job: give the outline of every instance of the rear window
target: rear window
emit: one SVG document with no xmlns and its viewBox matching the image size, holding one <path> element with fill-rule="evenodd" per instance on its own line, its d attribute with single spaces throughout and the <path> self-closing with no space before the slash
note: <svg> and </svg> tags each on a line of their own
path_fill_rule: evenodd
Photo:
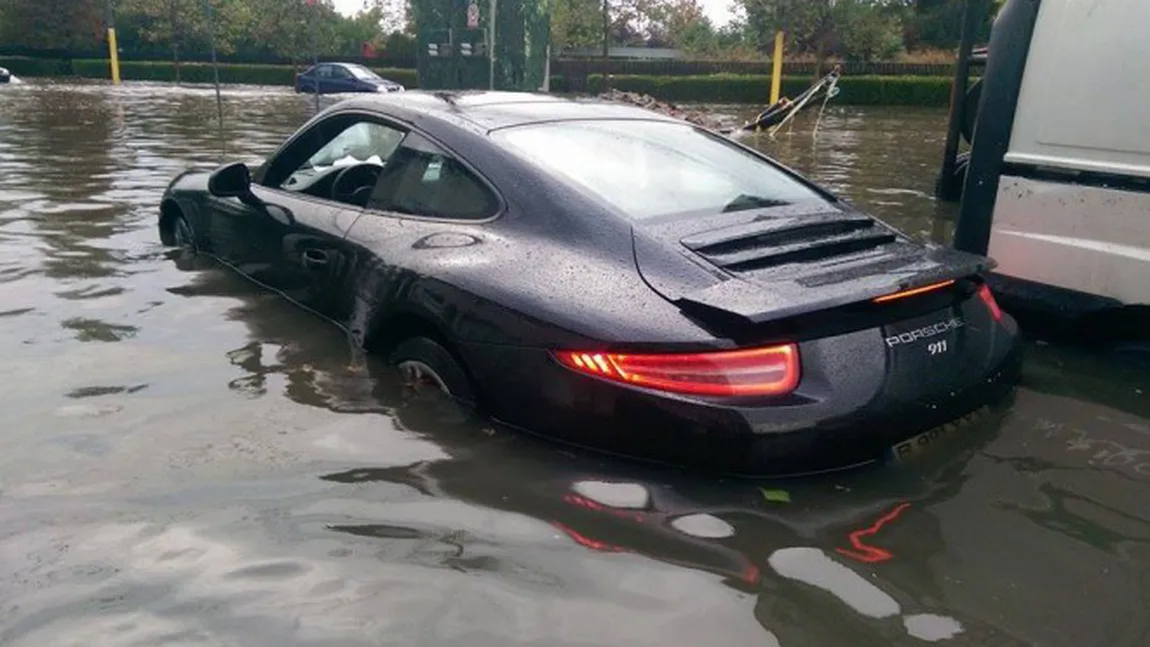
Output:
<svg viewBox="0 0 1150 647">
<path fill-rule="evenodd" d="M 636 220 L 688 215 L 700 215 L 823 200 L 822 196 L 767 162 L 743 150 L 727 140 L 684 123 L 631 120 L 592 120 L 543 123 L 505 128 L 491 133 L 494 139 L 539 166 L 593 194 Z"/>
</svg>

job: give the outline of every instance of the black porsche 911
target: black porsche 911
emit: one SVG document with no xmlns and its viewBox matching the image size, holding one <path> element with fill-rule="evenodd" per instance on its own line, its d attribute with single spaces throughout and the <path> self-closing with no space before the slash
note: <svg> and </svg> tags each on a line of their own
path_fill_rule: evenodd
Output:
<svg viewBox="0 0 1150 647">
<path fill-rule="evenodd" d="M 727 137 L 636 107 L 523 93 L 477 92 L 407 92 L 350 99 L 317 114 L 256 168 L 239 163 L 177 176 L 163 195 L 158 229 L 163 243 L 208 253 L 243 274 L 343 326 L 358 346 L 387 358 L 413 381 L 433 385 L 506 425 L 608 452 L 735 474 L 795 473 L 845 467 L 912 450 L 947 423 L 1009 394 L 1019 374 L 1021 353 L 1015 321 L 1000 310 L 983 278 L 993 264 L 989 259 L 918 242 L 856 209 L 763 155 Z"/>
</svg>

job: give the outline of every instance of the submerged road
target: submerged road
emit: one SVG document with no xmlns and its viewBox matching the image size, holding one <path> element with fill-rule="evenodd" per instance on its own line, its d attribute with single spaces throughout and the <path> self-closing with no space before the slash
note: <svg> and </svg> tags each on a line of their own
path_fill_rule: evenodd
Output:
<svg viewBox="0 0 1150 647">
<path fill-rule="evenodd" d="M 1150 638 L 1150 371 L 1072 349 L 1034 344 L 1018 396 L 912 464 L 773 483 L 718 482 L 582 455 L 454 417 L 451 411 L 423 402 L 404 403 L 394 377 L 376 365 L 354 369 L 344 338 L 333 327 L 205 262 L 179 263 L 158 244 L 154 222 L 159 194 L 172 176 L 188 165 L 213 166 L 220 158 L 213 89 L 129 84 L 121 87 L 31 83 L 0 90 L 0 646 L 244 645 L 693 646 L 708 644 L 801 647 L 923 645 L 1144 647 Z M 930 195 L 946 118 L 942 112 L 834 108 L 811 140 L 814 112 L 799 119 L 793 134 L 759 143 L 781 159 L 918 237 L 946 240 L 950 227 Z M 311 99 L 274 88 L 226 88 L 226 156 L 242 159 L 264 155 L 311 113 Z"/>
</svg>

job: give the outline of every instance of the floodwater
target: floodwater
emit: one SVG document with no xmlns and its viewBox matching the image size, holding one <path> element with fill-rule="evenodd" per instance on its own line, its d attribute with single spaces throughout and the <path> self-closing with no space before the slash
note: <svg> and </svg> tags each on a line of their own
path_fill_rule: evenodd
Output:
<svg viewBox="0 0 1150 647">
<path fill-rule="evenodd" d="M 1142 647 L 1150 640 L 1150 372 L 1073 349 L 1033 345 L 1018 395 L 916 463 L 772 483 L 710 480 L 567 451 L 477 422 L 457 419 L 435 403 L 405 400 L 395 378 L 376 364 L 357 365 L 339 331 L 205 261 L 179 262 L 157 244 L 157 199 L 170 177 L 188 165 L 210 166 L 220 160 L 214 93 L 206 88 L 31 84 L 0 90 L 0 646 L 204 645 L 733 646 L 1015 645 Z M 813 115 L 766 146 L 783 160 L 922 238 L 945 238 L 948 226 L 930 196 L 945 116 L 940 112 L 831 108 L 812 139 Z M 279 89 L 226 88 L 224 139 L 228 158 L 261 157 L 312 112 L 311 100 Z"/>
</svg>

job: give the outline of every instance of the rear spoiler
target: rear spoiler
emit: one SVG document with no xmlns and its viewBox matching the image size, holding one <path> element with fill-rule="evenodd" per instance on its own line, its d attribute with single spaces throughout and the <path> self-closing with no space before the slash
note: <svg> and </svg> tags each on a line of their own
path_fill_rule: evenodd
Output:
<svg viewBox="0 0 1150 647">
<path fill-rule="evenodd" d="M 985 274 L 998 264 L 988 258 L 940 247 L 898 268 L 886 269 L 860 268 L 858 273 L 843 280 L 814 285 L 810 275 L 797 277 L 793 280 L 770 281 L 768 287 L 752 278 L 732 277 L 711 286 L 681 295 L 673 301 L 684 311 L 717 312 L 738 317 L 755 324 L 777 321 L 860 302 L 941 282 Z"/>
</svg>

